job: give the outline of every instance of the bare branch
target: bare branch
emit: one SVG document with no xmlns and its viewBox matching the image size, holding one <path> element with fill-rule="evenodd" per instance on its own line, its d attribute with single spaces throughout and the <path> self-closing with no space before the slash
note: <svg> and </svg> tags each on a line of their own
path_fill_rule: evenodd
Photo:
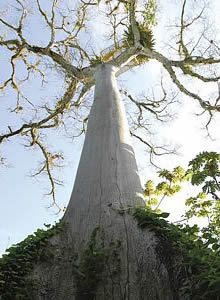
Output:
<svg viewBox="0 0 220 300">
<path fill-rule="evenodd" d="M 20 18 L 18 27 L 16 27 L 10 24 L 1 18 L 0 17 L 0 22 L 17 33 L 17 34 L 21 40 L 23 44 L 25 41 L 25 40 L 22 33 L 23 25 L 24 20 L 27 14 L 26 9 L 25 10 L 24 6 L 20 0 L 16 0 L 16 2 L 20 5 L 22 9 L 22 13 Z"/>
<path fill-rule="evenodd" d="M 203 7 L 199 14 L 190 21 L 186 23 L 184 19 L 185 10 L 186 6 L 186 0 L 184 0 L 182 7 L 181 17 L 180 34 L 180 39 L 178 43 L 179 43 L 179 54 L 182 55 L 182 51 L 185 57 L 189 57 L 192 54 L 193 50 L 189 51 L 186 46 L 184 42 L 184 37 L 183 39 L 184 31 L 187 27 L 188 28 L 194 23 L 201 18 L 202 15 L 204 11 L 205 7 Z M 194 48 L 196 47 L 195 45 Z"/>
<path fill-rule="evenodd" d="M 84 85 L 81 91 L 79 96 L 75 102 L 74 101 L 74 106 L 77 107 L 79 107 L 82 103 L 84 99 L 90 90 L 91 88 L 94 84 L 94 82 L 89 82 L 88 84 Z"/>
<path fill-rule="evenodd" d="M 62 210 L 58 204 L 56 200 L 55 193 L 55 184 L 57 183 L 55 179 L 53 177 L 51 171 L 51 169 L 53 165 L 53 161 L 58 158 L 62 157 L 58 154 L 52 155 L 49 151 L 48 153 L 44 145 L 39 141 L 39 137 L 36 135 L 35 130 L 36 129 L 32 129 L 30 130 L 32 141 L 30 146 L 37 145 L 40 149 L 44 157 L 45 161 L 42 168 L 36 173 L 35 174 L 34 176 L 36 176 L 40 174 L 45 170 L 48 176 L 51 188 L 51 189 L 48 195 L 51 195 L 53 200 L 52 206 L 56 206 L 58 208 L 59 212 Z"/>
<path fill-rule="evenodd" d="M 163 94 L 161 99 L 155 99 L 154 95 L 152 100 L 147 96 L 142 96 L 140 97 L 144 100 L 135 100 L 134 96 L 127 92 L 128 91 L 120 90 L 131 102 L 135 104 L 139 111 L 137 119 L 137 128 L 144 127 L 146 126 L 142 124 L 142 121 L 147 118 L 143 115 L 144 111 L 148 112 L 159 121 L 161 122 L 165 122 L 172 119 L 172 116 L 165 110 L 169 107 L 168 106 L 176 102 L 175 99 L 177 95 L 173 95 L 171 99 L 169 101 L 167 98 L 167 94 L 163 86 L 162 79 L 161 80 L 161 86 L 162 92 Z"/>
<path fill-rule="evenodd" d="M 10 128 L 9 133 L 1 135 L 0 138 L 0 144 L 4 140 L 17 135 L 21 135 L 30 131 L 34 129 L 52 128 L 58 125 L 58 118 L 57 118 L 59 114 L 62 114 L 67 107 L 69 102 L 71 102 L 73 96 L 77 88 L 77 84 L 76 81 L 71 81 L 71 82 L 68 87 L 66 92 L 63 97 L 57 104 L 55 110 L 53 111 L 50 110 L 50 114 L 45 118 L 38 122 L 29 123 L 27 124 L 23 124 L 20 128 L 16 130 L 12 130 L 10 126 Z M 52 123 L 48 124 L 47 123 L 52 121 Z"/>
<path fill-rule="evenodd" d="M 161 156 L 165 155 L 176 154 L 176 150 L 174 149 L 169 149 L 168 146 L 164 145 L 165 146 L 155 146 L 148 142 L 138 135 L 133 132 L 130 131 L 131 136 L 136 138 L 137 139 L 142 143 L 149 149 L 150 159 L 150 163 L 155 167 L 159 169 L 161 169 L 160 167 L 155 164 L 153 160 L 154 156 Z"/>
<path fill-rule="evenodd" d="M 149 50 L 147 49 L 142 52 L 146 54 L 146 55 L 156 59 L 162 64 L 165 69 L 166 69 L 175 85 L 179 88 L 178 89 L 186 95 L 195 100 L 199 102 L 200 106 L 206 111 L 220 112 L 220 105 L 212 105 L 210 102 L 203 99 L 198 95 L 192 92 L 191 92 L 186 88 L 184 86 L 178 79 L 176 74 L 173 68 L 173 64 L 171 60 L 171 63 L 166 57 L 159 53 L 155 51 L 149 52 Z M 177 66 L 178 64 L 174 65 Z"/>
</svg>

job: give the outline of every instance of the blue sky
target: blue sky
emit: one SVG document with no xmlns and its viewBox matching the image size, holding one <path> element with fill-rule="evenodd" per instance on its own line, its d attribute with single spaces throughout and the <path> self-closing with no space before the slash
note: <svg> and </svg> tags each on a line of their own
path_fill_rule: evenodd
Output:
<svg viewBox="0 0 220 300">
<path fill-rule="evenodd" d="M 57 215 L 55 208 L 49 208 L 51 199 L 44 195 L 48 192 L 48 181 L 46 177 L 34 178 L 30 177 L 31 172 L 37 168 L 41 155 L 37 152 L 23 146 L 25 139 L 12 139 L 1 147 L 0 154 L 7 157 L 8 167 L 0 167 L 0 174 L 1 203 L 0 216 L 0 253 L 12 244 L 21 240 L 45 223 L 51 223 L 60 218 L 62 214 Z M 206 138 L 206 132 L 200 128 L 205 124 L 195 114 L 198 107 L 191 100 L 181 96 L 180 100 L 184 103 L 178 116 L 173 123 L 161 126 L 157 125 L 159 133 L 156 138 L 169 144 L 176 144 L 180 146 L 179 156 L 161 158 L 158 162 L 162 167 L 172 168 L 178 165 L 184 165 L 200 151 L 218 151 L 220 144 L 220 122 L 216 119 L 211 128 L 215 141 Z M 64 168 L 58 169 L 57 174 L 64 182 L 64 186 L 57 190 L 57 199 L 61 205 L 66 206 L 70 198 L 83 141 L 83 136 L 77 141 L 67 137 L 59 131 L 54 131 L 49 135 L 47 143 L 50 149 L 58 149 L 65 154 Z M 161 68 L 156 62 L 152 62 L 138 70 L 121 76 L 118 80 L 120 86 L 125 85 L 130 86 L 133 93 L 138 92 L 146 87 L 150 88 L 155 86 L 161 74 Z M 55 102 L 57 94 L 61 93 L 63 88 L 63 74 L 54 74 L 50 69 L 46 71 L 51 81 L 45 91 L 41 86 L 37 77 L 32 78 L 29 86 L 23 87 L 33 101 L 49 101 Z M 23 112 L 18 115 L 10 113 L 8 109 L 15 104 L 15 93 L 8 91 L 0 95 L 0 131 L 6 131 L 8 123 L 14 128 L 24 119 L 28 119 Z M 148 157 L 143 147 L 134 141 L 136 156 L 138 163 L 140 175 L 143 183 L 148 179 L 155 178 L 155 171 L 149 165 Z M 183 198 L 192 191 L 187 190 L 181 199 L 170 200 L 165 204 L 165 208 L 171 211 L 174 219 L 179 219 L 184 209 Z M 10 59 L 7 50 L 0 50 L 0 67 L 1 73 L 0 77 L 1 83 L 7 77 L 10 69 L 7 67 Z M 45 34 L 41 34 L 42 30 L 40 21 L 34 21 L 28 30 L 30 38 L 40 39 L 44 42 Z M 94 34 L 97 38 L 100 34 L 100 27 L 94 24 Z M 218 0 L 214 1 L 216 16 L 220 13 Z M 158 40 L 165 32 L 158 28 L 156 33 Z M 6 4 L 8 0 L 2 0 L 0 8 Z M 18 69 L 23 72 L 22 63 Z M 28 103 L 23 103 L 25 109 Z"/>
</svg>

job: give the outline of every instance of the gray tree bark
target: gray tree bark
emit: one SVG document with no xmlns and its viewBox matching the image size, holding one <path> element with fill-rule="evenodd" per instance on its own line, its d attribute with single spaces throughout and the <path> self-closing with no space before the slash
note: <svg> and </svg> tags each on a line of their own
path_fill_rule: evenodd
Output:
<svg viewBox="0 0 220 300">
<path fill-rule="evenodd" d="M 116 68 L 107 64 L 97 66 L 96 77 L 95 96 L 88 123 L 88 128 L 71 198 L 63 219 L 67 223 L 65 232 L 53 238 L 50 243 L 50 247 L 55 253 L 54 258 L 49 262 L 37 264 L 32 276 L 40 285 L 33 294 L 33 299 L 55 299 L 59 300 L 63 299 L 76 300 L 84 299 L 109 300 L 174 300 L 183 299 L 178 294 L 177 279 L 179 270 L 174 266 L 176 260 L 171 257 L 167 248 L 151 231 L 139 229 L 136 222 L 130 214 L 124 213 L 130 206 L 137 206 L 144 205 L 141 195 L 142 189 L 138 173 L 124 108 L 117 86 L 115 76 Z M 102 270 L 94 268 L 94 279 L 100 271 L 100 276 L 92 288 L 92 292 L 88 292 L 87 285 L 91 284 L 91 278 L 86 278 L 86 274 L 82 274 L 84 269 L 80 267 L 92 236 L 96 243 L 95 248 L 89 248 L 93 256 L 103 248 L 104 261 Z M 94 229 L 97 233 L 94 239 Z M 100 261 L 95 261 L 98 267 Z M 96 257 L 101 260 L 101 256 Z"/>
<path fill-rule="evenodd" d="M 110 65 L 104 65 L 99 66 L 96 72 L 96 81 L 94 101 L 90 114 L 88 123 L 88 127 L 79 165 L 71 198 L 66 212 L 64 218 L 69 223 L 75 236 L 81 231 L 84 233 L 83 238 L 87 239 L 90 234 L 92 229 L 96 226 L 106 224 L 105 226 L 111 227 L 115 227 L 115 221 L 112 217 L 112 212 L 114 208 L 124 207 L 126 205 L 140 205 L 144 203 L 141 197 L 143 191 L 138 174 L 134 152 L 131 143 L 131 138 L 123 104 L 118 90 L 115 76 L 116 68 Z"/>
</svg>

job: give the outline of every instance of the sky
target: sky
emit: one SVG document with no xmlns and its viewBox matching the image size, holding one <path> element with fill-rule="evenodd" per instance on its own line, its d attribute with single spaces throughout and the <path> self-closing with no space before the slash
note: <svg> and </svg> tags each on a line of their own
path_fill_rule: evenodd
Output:
<svg viewBox="0 0 220 300">
<path fill-rule="evenodd" d="M 7 156 L 7 167 L 0 167 L 0 186 L 1 192 L 0 205 L 0 255 L 12 244 L 19 242 L 44 224 L 52 223 L 61 218 L 62 214 L 57 215 L 55 208 L 50 208 L 51 199 L 44 195 L 48 192 L 47 177 L 34 178 L 30 176 L 37 167 L 41 158 L 37 151 L 33 151 L 24 146 L 24 140 L 12 140 L 4 144 L 0 150 L 0 154 Z M 169 144 L 178 145 L 178 156 L 160 158 L 156 161 L 162 168 L 172 168 L 178 165 L 187 166 L 188 161 L 201 151 L 219 151 L 220 145 L 220 120 L 216 118 L 210 129 L 214 141 L 206 137 L 207 133 L 203 128 L 205 123 L 203 118 L 198 118 L 195 114 L 198 108 L 190 99 L 180 95 L 181 109 L 175 120 L 169 124 L 157 125 L 158 134 L 156 138 Z M 62 206 L 67 206 L 71 193 L 83 143 L 83 136 L 76 140 L 61 134 L 57 132 L 52 132 L 47 143 L 52 150 L 54 143 L 65 155 L 64 167 L 59 169 L 57 173 L 64 182 L 64 186 L 57 191 L 57 199 Z M 145 87 L 155 86 L 163 72 L 159 64 L 153 61 L 147 64 L 139 70 L 121 76 L 118 80 L 119 86 L 130 85 L 132 93 L 138 93 Z M 50 80 L 46 93 L 36 81 L 32 82 L 28 91 L 31 99 L 37 98 L 55 101 L 56 95 L 60 93 L 58 86 L 62 86 L 62 76 L 58 74 L 54 75 L 49 68 L 47 72 Z M 8 91 L 0 95 L 1 104 L 0 111 L 0 132 L 9 126 L 17 126 L 19 121 L 8 111 L 14 105 L 15 99 L 13 92 Z M 134 147 L 140 175 L 143 184 L 150 178 L 156 179 L 156 170 L 150 166 L 148 156 L 145 149 L 134 140 Z M 170 211 L 174 221 L 180 219 L 184 211 L 184 198 L 192 192 L 186 187 L 185 193 L 177 199 L 167 200 L 162 208 Z M 7 78 L 9 71 L 5 64 L 9 61 L 8 52 L 0 50 L 0 80 Z M 36 31 L 34 38 L 44 41 L 45 37 L 40 28 L 41 24 L 38 19 L 29 27 Z M 213 18 L 217 20 L 220 13 L 220 2 L 216 0 L 212 2 L 215 7 Z M 100 25 L 93 22 L 93 34 L 98 39 L 102 32 Z M 158 27 L 155 32 L 156 39 L 160 39 L 165 34 L 166 28 L 162 29 Z M 211 91 L 212 87 L 204 88 L 204 94 Z M 0 5 L 0 10 L 7 1 L 3 0 Z M 174 0 L 166 2 L 172 7 Z M 19 65 L 19 71 L 23 73 L 23 66 Z M 170 14 L 170 18 L 174 17 L 174 12 Z M 33 32 L 29 29 L 30 37 Z M 27 118 L 23 114 L 22 119 Z M 194 86 L 191 88 L 202 88 Z M 163 7 L 161 2 L 161 12 Z M 165 74 L 164 78 L 168 81 Z"/>
</svg>

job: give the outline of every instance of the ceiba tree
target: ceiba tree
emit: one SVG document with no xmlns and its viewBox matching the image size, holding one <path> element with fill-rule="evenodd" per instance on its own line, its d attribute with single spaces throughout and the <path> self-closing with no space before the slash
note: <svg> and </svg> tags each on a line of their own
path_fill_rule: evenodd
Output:
<svg viewBox="0 0 220 300">
<path fill-rule="evenodd" d="M 166 113 L 167 105 L 174 101 L 166 99 L 166 93 L 162 84 L 163 97 L 160 101 L 146 99 L 140 102 L 126 91 L 122 93 L 136 106 L 136 115 L 133 120 L 132 129 L 128 125 L 125 111 L 116 80 L 118 76 L 151 60 L 157 60 L 166 71 L 175 86 L 192 101 L 196 101 L 203 113 L 208 114 L 207 127 L 211 121 L 213 114 L 220 111 L 218 81 L 219 46 L 210 36 L 205 24 L 194 32 L 199 36 L 189 36 L 189 29 L 201 20 L 206 7 L 205 1 L 200 11 L 190 12 L 186 18 L 187 0 L 182 1 L 178 31 L 171 58 L 155 50 L 153 31 L 155 23 L 156 1 L 152 0 L 144 1 L 131 0 L 123 1 L 85 1 L 81 0 L 76 3 L 64 3 L 54 0 L 46 4 L 39 0 L 32 1 L 32 7 L 19 0 L 13 2 L 19 18 L 12 23 L 10 19 L 10 12 L 4 11 L 0 19 L 2 29 L 0 44 L 10 56 L 11 73 L 1 86 L 3 91 L 11 87 L 17 95 L 16 107 L 11 111 L 18 114 L 26 109 L 28 103 L 37 114 L 18 128 L 8 127 L 8 131 L 1 134 L 0 143 L 6 142 L 18 136 L 22 136 L 29 141 L 29 147 L 39 147 L 44 157 L 44 161 L 37 174 L 47 172 L 51 187 L 51 193 L 55 205 L 55 181 L 52 175 L 52 168 L 61 157 L 59 153 L 53 154 L 47 150 L 43 142 L 41 132 L 65 125 L 65 116 L 71 114 L 75 121 L 82 125 L 81 132 L 86 132 L 85 140 L 71 198 L 63 218 L 65 230 L 51 239 L 49 248 L 53 249 L 54 255 L 49 263 L 38 262 L 30 276 L 38 283 L 31 299 L 188 299 L 181 292 L 179 278 L 180 268 L 176 267 L 177 261 L 181 261 L 181 257 L 170 257 L 157 235 L 149 230 L 141 230 L 131 215 L 126 212 L 132 207 L 140 207 L 145 205 L 142 196 L 143 192 L 138 174 L 134 153 L 131 143 L 131 134 L 150 148 L 151 154 L 156 152 L 155 148 L 135 130 L 147 129 L 145 115 L 148 111 L 158 119 L 162 119 Z M 44 80 L 45 65 L 49 65 L 62 73 L 66 83 L 66 90 L 53 106 L 47 103 L 39 107 L 25 96 L 23 88 L 35 73 Z M 113 45 L 97 54 L 88 44 L 86 30 L 90 17 L 101 11 L 109 23 L 106 29 Z M 202 83 L 217 85 L 216 93 L 210 98 L 190 90 L 180 79 L 183 74 Z M 33 13 L 46 25 L 45 31 L 48 35 L 43 43 L 32 42 L 31 34 L 26 27 Z M 86 108 L 86 96 L 95 84 L 94 100 L 88 116 L 81 117 Z M 18 77 L 19 69 L 27 75 L 24 80 Z"/>
</svg>

